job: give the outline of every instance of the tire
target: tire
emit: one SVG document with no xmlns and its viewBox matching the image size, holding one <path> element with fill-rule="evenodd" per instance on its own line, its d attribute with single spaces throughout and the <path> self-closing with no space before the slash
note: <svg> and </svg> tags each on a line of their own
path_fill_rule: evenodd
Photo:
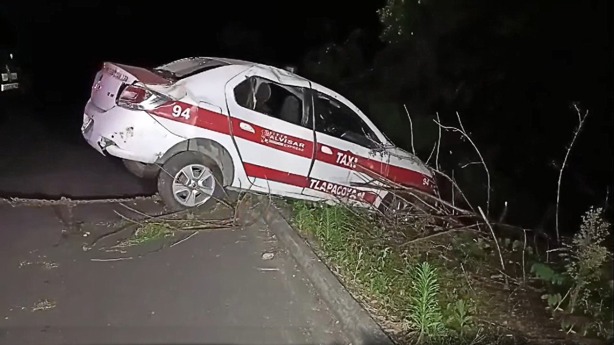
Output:
<svg viewBox="0 0 614 345">
<path fill-rule="evenodd" d="M 390 191 L 384 198 L 380 206 L 379 210 L 385 217 L 393 219 L 399 216 L 399 215 L 408 214 L 421 211 L 428 212 L 428 207 L 421 202 L 420 199 L 406 193 L 401 193 L 399 196 Z"/>
<path fill-rule="evenodd" d="M 392 217 L 396 217 L 397 212 L 401 211 L 408 206 L 404 200 L 400 198 L 393 192 L 389 192 L 384 198 L 381 203 L 379 207 L 379 211 L 387 218 Z"/>
<path fill-rule="evenodd" d="M 131 160 L 123 159 L 123 163 L 129 172 L 138 177 L 144 179 L 152 179 L 156 178 L 160 170 L 158 166 L 154 164 L 147 164 Z"/>
<path fill-rule="evenodd" d="M 172 157 L 163 165 L 158 177 L 158 192 L 164 203 L 168 208 L 174 211 L 178 211 L 196 207 L 206 209 L 214 205 L 220 200 L 224 199 L 226 194 L 222 185 L 223 177 L 220 169 L 211 158 L 201 153 L 192 151 L 185 151 Z M 189 191 L 196 189 L 201 191 L 205 190 L 196 185 L 188 186 L 189 182 L 186 178 L 186 173 L 187 169 L 191 172 L 195 172 L 194 175 L 207 177 L 199 181 L 200 185 L 213 186 L 208 188 L 213 190 L 211 194 L 203 192 L 198 192 L 195 194 L 195 203 L 189 203 L 188 200 Z M 185 190 L 179 192 L 173 189 L 173 183 L 176 178 L 181 183 L 185 183 Z M 202 171 L 201 176 L 197 173 Z"/>
</svg>

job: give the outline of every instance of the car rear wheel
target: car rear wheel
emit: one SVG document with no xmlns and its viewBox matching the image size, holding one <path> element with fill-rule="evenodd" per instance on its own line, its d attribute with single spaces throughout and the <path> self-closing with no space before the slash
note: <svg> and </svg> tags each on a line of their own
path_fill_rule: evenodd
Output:
<svg viewBox="0 0 614 345">
<path fill-rule="evenodd" d="M 198 152 L 187 151 L 178 154 L 172 157 L 163 165 L 158 177 L 158 191 L 162 199 L 166 206 L 175 211 L 196 207 L 208 207 L 214 205 L 218 200 L 222 199 L 225 194 L 222 184 L 222 172 L 212 159 Z"/>
<path fill-rule="evenodd" d="M 158 166 L 154 164 L 147 164 L 131 160 L 123 159 L 123 163 L 129 172 L 136 176 L 140 178 L 147 179 L 152 179 L 156 177 L 160 170 Z"/>
</svg>

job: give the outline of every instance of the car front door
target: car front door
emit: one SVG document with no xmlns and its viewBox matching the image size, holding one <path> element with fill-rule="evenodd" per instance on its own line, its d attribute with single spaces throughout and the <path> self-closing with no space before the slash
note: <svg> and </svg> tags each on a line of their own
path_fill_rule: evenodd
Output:
<svg viewBox="0 0 614 345">
<path fill-rule="evenodd" d="M 306 127 L 308 120 L 312 115 L 310 102 L 306 102 L 305 97 L 308 88 L 284 84 L 276 80 L 276 76 L 260 72 L 256 74 L 248 72 L 229 81 L 226 87 L 226 95 L 231 124 L 232 137 L 237 148 L 247 177 L 252 186 L 241 186 L 241 188 L 250 188 L 290 196 L 301 194 L 306 185 L 314 154 L 314 137 L 313 130 Z"/>
<path fill-rule="evenodd" d="M 368 124 L 339 97 L 334 97 L 313 89 L 313 101 L 314 105 L 316 140 L 317 144 L 314 163 L 310 176 L 309 192 L 321 198 L 330 199 L 337 199 L 343 202 L 357 202 L 363 204 L 376 204 L 381 194 L 372 184 L 377 175 L 381 175 L 385 172 L 389 155 L 382 149 L 382 144 Z"/>
</svg>

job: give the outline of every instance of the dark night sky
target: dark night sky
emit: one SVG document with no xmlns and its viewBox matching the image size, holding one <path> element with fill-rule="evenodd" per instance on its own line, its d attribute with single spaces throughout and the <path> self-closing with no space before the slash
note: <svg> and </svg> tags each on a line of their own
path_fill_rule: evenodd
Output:
<svg viewBox="0 0 614 345">
<path fill-rule="evenodd" d="M 351 6 L 351 16 L 345 6 L 331 7 L 329 2 L 317 0 L 302 6 L 279 1 L 267 2 L 183 2 L 168 6 L 165 1 L 157 5 L 151 1 L 103 1 L 99 0 L 39 1 L 26 0 L 0 4 L 0 18 L 9 22 L 13 28 L 20 51 L 22 64 L 35 75 L 36 90 L 48 101 L 52 102 L 78 91 L 82 97 L 87 97 L 90 80 L 103 61 L 109 60 L 124 63 L 151 66 L 187 56 L 227 56 L 274 64 L 293 63 L 310 49 L 333 38 L 343 39 L 352 28 L 378 26 L 376 10 L 383 1 L 355 3 Z M 241 48 L 257 37 L 261 38 L 262 46 Z M 334 23 L 338 30 L 326 31 L 324 23 Z M 62 88 L 48 86 L 51 80 L 60 81 Z"/>
<path fill-rule="evenodd" d="M 102 1 L 98 0 L 49 2 L 27 0 L 3 5 L 3 16 L 15 25 L 19 43 L 28 50 L 50 61 L 64 65 L 74 64 L 78 67 L 108 59 L 119 59 L 129 63 L 158 63 L 188 55 L 223 55 L 228 53 L 220 43 L 229 27 L 241 26 L 252 35 L 262 35 L 267 54 L 266 59 L 275 62 L 291 61 L 299 57 L 312 46 L 331 38 L 323 35 L 323 30 L 313 27 L 327 19 L 336 22 L 342 30 L 358 26 L 377 26 L 376 10 L 381 1 L 363 5 L 353 4 L 350 16 L 347 7 L 332 8 L 324 1 L 310 1 L 308 6 L 293 6 L 283 2 L 269 2 L 265 5 L 260 2 L 216 2 L 213 6 L 207 2 L 186 2 L 172 6 L 162 7 L 163 1 L 157 6 L 151 1 Z M 249 59 L 250 51 L 245 51 L 240 54 Z M 347 32 L 339 31 L 338 36 L 343 37 Z"/>
<path fill-rule="evenodd" d="M 229 56 L 277 64 L 294 62 L 311 49 L 331 39 L 343 40 L 354 27 L 367 28 L 376 33 L 379 29 L 375 11 L 386 1 L 340 2 L 334 7 L 330 1 L 317 0 L 295 5 L 280 1 L 256 2 L 179 2 L 168 5 L 164 2 L 141 1 L 77 0 L 60 1 L 24 0 L 0 4 L 0 20 L 4 19 L 13 26 L 16 41 L 20 47 L 22 63 L 32 71 L 40 81 L 57 80 L 57 71 L 62 70 L 62 81 L 69 89 L 87 89 L 90 77 L 104 60 L 109 60 L 132 64 L 153 65 L 189 55 Z M 554 6 L 543 6 L 541 17 L 544 23 L 534 35 L 542 39 L 525 44 L 527 51 L 535 50 L 535 54 L 519 51 L 518 58 L 531 58 L 533 63 L 553 75 L 562 75 L 553 71 L 562 71 L 571 78 L 582 79 L 599 83 L 605 88 L 609 78 L 594 77 L 601 70 L 594 68 L 613 58 L 610 49 L 604 42 L 609 40 L 606 11 L 611 8 L 597 1 L 563 1 Z M 503 11 L 515 12 L 515 2 L 506 2 L 499 5 Z M 250 47 L 244 43 L 260 36 L 262 47 Z M 336 30 L 326 30 L 323 24 L 327 22 L 336 24 Z M 593 65 L 586 65 L 586 54 L 592 55 Z M 551 48 L 541 49 L 537 46 L 547 46 Z"/>
</svg>

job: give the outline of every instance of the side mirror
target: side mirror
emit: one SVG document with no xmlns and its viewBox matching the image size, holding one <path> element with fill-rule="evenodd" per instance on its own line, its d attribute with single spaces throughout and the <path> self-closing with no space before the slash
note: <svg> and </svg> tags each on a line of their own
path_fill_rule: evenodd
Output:
<svg viewBox="0 0 614 345">
<path fill-rule="evenodd" d="M 351 131 L 345 131 L 341 136 L 342 139 L 346 140 L 373 150 L 378 150 L 384 146 L 369 137 L 357 134 Z"/>
</svg>

